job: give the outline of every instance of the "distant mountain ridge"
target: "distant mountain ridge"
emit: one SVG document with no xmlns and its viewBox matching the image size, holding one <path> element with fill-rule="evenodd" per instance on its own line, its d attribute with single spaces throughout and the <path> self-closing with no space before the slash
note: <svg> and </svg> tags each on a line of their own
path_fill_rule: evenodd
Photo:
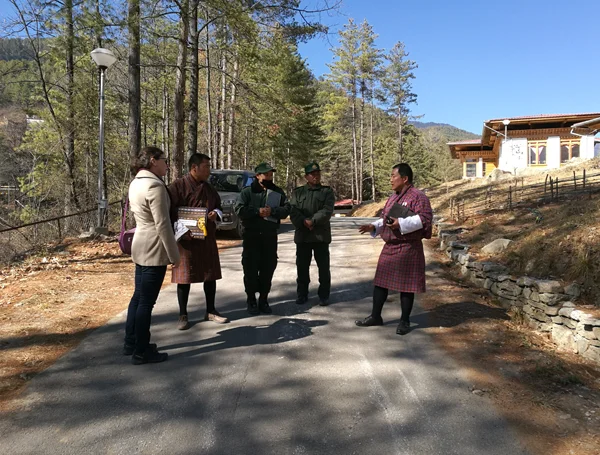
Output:
<svg viewBox="0 0 600 455">
<path fill-rule="evenodd" d="M 481 138 L 480 135 L 475 134 L 465 130 L 460 129 L 451 125 L 443 123 L 411 121 L 409 123 L 418 129 L 427 131 L 435 136 L 442 138 L 447 142 Z"/>
</svg>

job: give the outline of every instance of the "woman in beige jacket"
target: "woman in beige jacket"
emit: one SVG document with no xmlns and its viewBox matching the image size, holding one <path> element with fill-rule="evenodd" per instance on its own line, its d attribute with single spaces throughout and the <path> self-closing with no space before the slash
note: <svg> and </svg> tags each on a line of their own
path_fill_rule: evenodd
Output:
<svg viewBox="0 0 600 455">
<path fill-rule="evenodd" d="M 129 305 L 125 333 L 124 355 L 132 355 L 132 364 L 158 363 L 167 360 L 168 354 L 158 352 L 156 344 L 150 344 L 150 327 L 152 311 L 158 297 L 168 264 L 179 264 L 179 253 L 169 215 L 170 201 L 166 187 L 162 179 L 167 173 L 168 167 L 165 154 L 157 147 L 145 147 L 137 157 L 136 169 L 139 169 L 129 188 L 129 196 L 130 206 L 136 220 L 136 229 L 132 244 L 132 258 L 135 265 L 135 290 Z"/>
</svg>

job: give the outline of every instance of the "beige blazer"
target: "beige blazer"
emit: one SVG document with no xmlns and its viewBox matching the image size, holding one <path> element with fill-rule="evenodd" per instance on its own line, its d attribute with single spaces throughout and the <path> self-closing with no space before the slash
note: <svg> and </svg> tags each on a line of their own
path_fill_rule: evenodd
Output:
<svg viewBox="0 0 600 455">
<path fill-rule="evenodd" d="M 140 170 L 129 186 L 129 196 L 130 206 L 136 220 L 136 229 L 132 244 L 132 258 L 135 263 L 142 266 L 161 266 L 176 263 L 179 259 L 179 253 L 169 213 L 170 209 L 170 199 L 164 182 L 152 172 L 145 170 Z"/>
</svg>

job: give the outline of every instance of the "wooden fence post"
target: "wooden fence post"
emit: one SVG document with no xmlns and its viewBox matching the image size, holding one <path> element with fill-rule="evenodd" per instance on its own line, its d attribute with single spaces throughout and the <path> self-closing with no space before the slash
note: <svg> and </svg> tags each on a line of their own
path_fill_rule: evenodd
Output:
<svg viewBox="0 0 600 455">
<path fill-rule="evenodd" d="M 585 191 L 586 183 L 586 171 L 587 170 L 583 169 L 583 188 Z"/>
<path fill-rule="evenodd" d="M 559 179 L 557 176 L 556 181 L 556 199 L 558 202 L 559 196 Z"/>
<path fill-rule="evenodd" d="M 576 177 L 576 173 L 577 172 L 573 171 L 573 175 L 574 187 L 574 191 L 578 190 L 577 189 Z"/>
<path fill-rule="evenodd" d="M 508 197 L 508 206 L 509 210 L 512 210 L 512 186 L 509 186 Z"/>
</svg>

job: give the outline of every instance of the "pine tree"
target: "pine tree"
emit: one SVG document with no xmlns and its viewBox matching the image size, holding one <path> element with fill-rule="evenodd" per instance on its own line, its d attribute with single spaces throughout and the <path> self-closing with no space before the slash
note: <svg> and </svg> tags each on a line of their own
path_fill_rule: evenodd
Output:
<svg viewBox="0 0 600 455">
<path fill-rule="evenodd" d="M 398 42 L 386 56 L 388 62 L 383 80 L 383 86 L 386 92 L 388 102 L 390 109 L 396 115 L 398 135 L 398 161 L 402 162 L 404 158 L 403 153 L 403 128 L 406 124 L 409 112 L 409 105 L 417 102 L 417 95 L 412 92 L 412 81 L 415 77 L 413 72 L 418 66 L 414 61 L 407 59 L 408 55 L 402 42 Z"/>
</svg>

